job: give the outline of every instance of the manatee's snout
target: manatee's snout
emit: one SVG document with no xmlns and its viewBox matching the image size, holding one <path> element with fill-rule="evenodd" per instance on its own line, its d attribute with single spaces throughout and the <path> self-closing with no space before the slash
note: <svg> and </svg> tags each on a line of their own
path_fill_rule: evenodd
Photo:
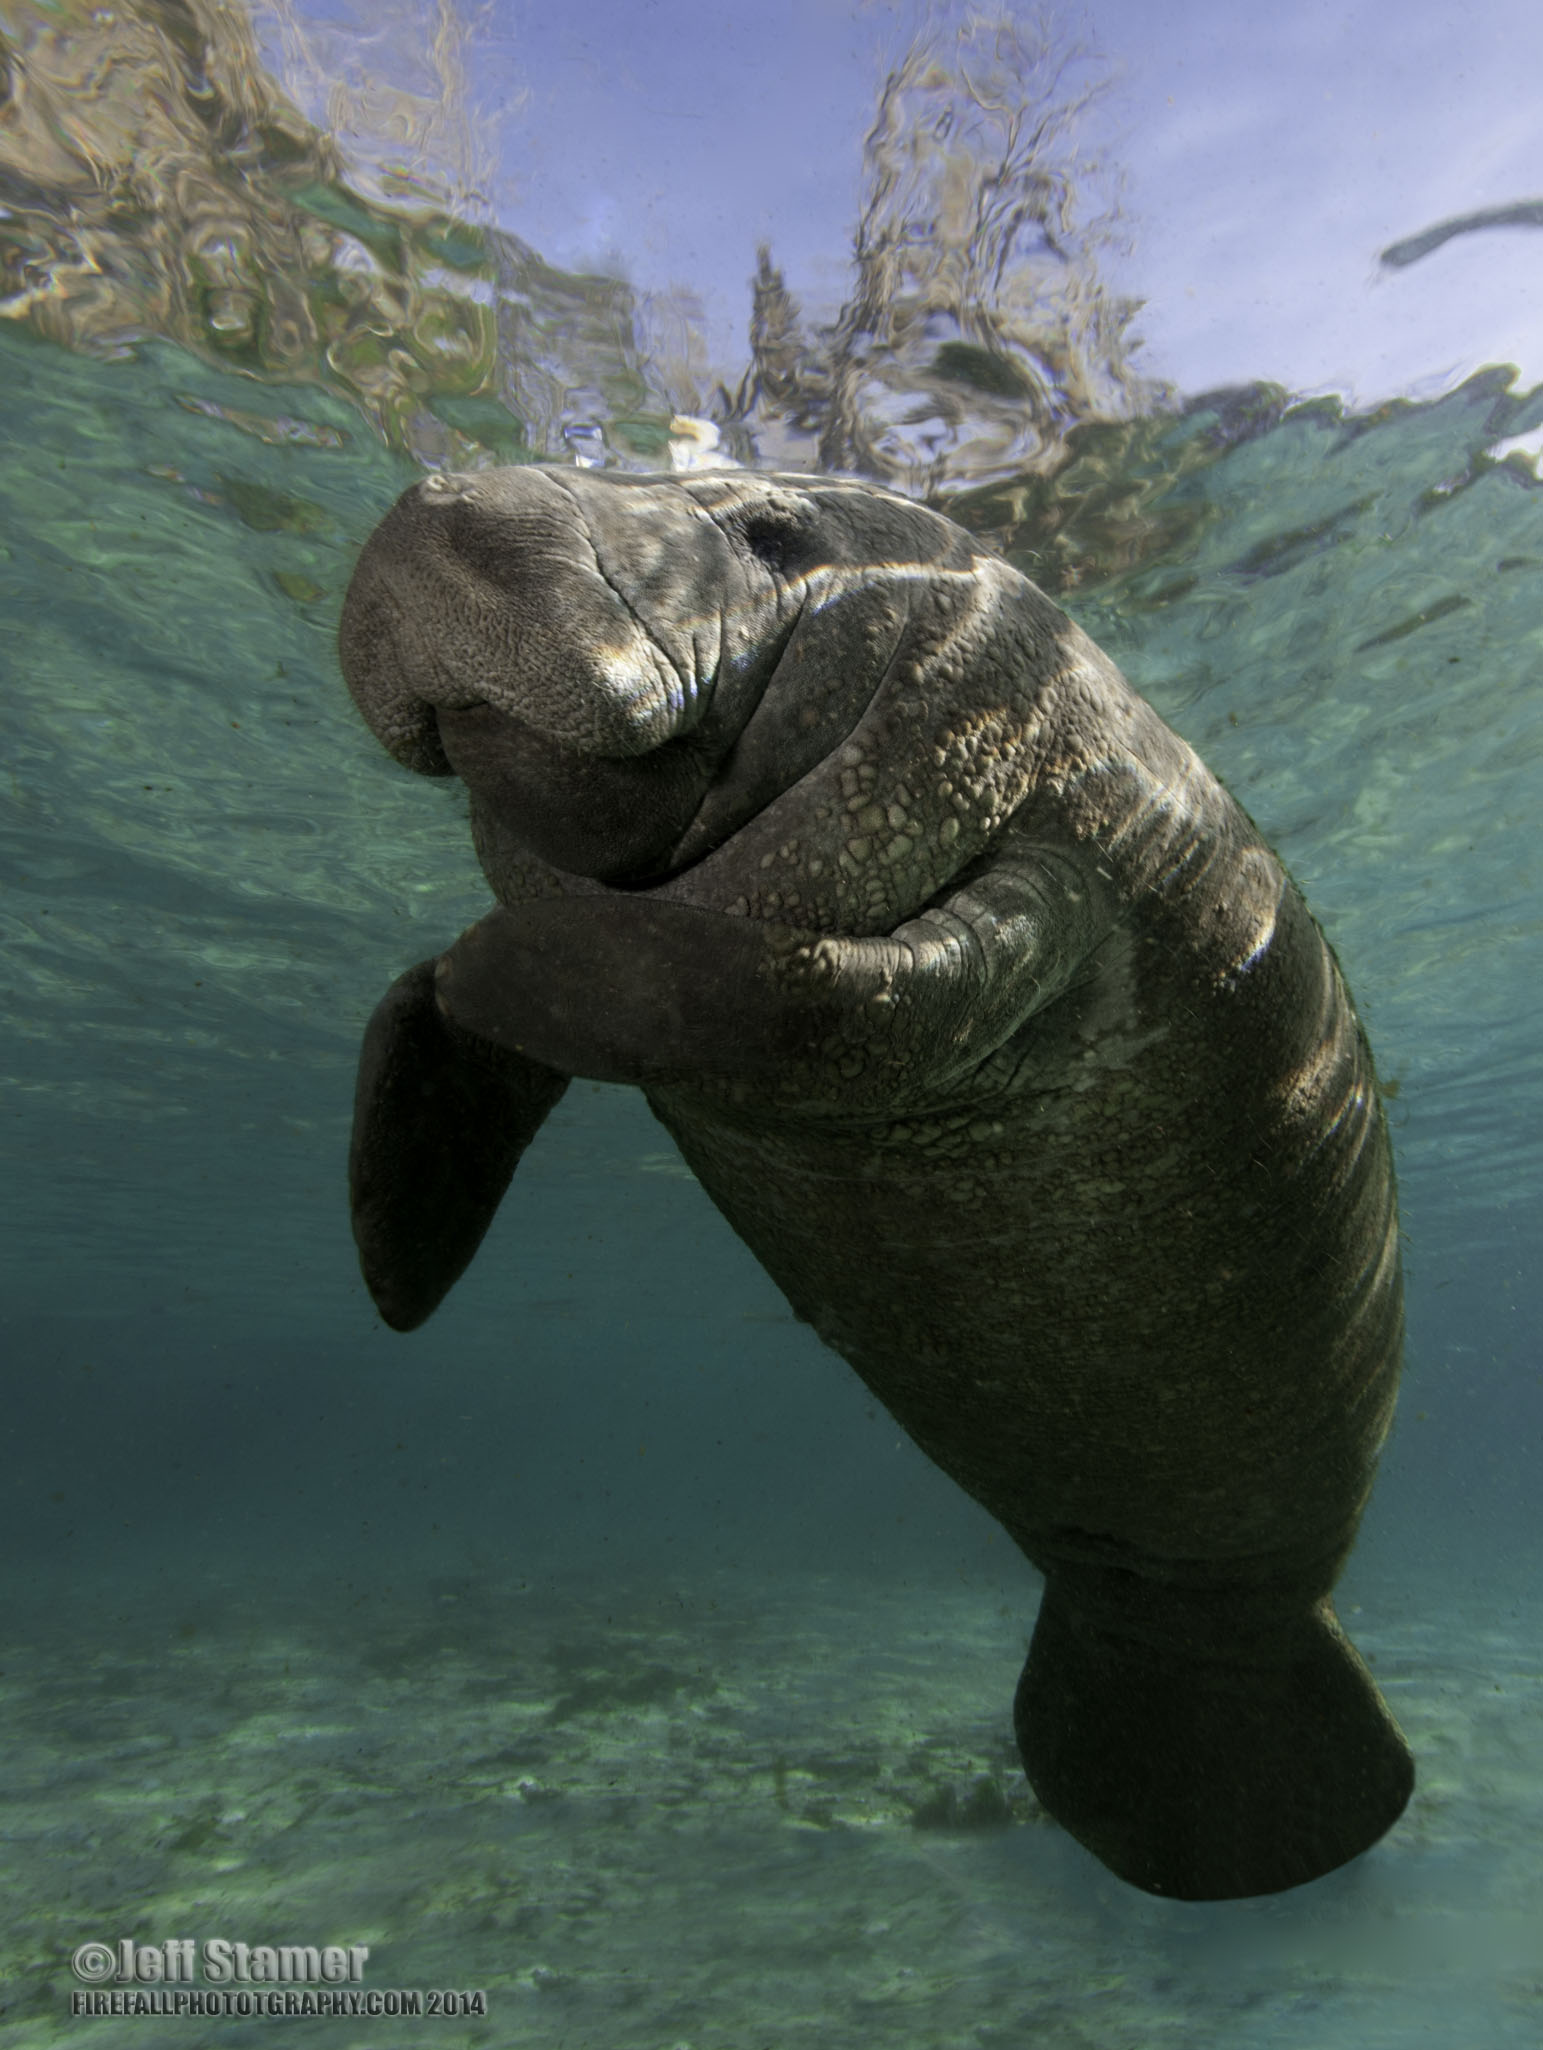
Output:
<svg viewBox="0 0 1543 2050">
<path fill-rule="evenodd" d="M 353 696 L 377 736 L 400 763 L 426 774 L 461 776 L 489 835 L 560 869 L 611 883 L 654 883 L 701 860 L 820 764 L 853 733 L 904 649 L 914 678 L 983 611 L 969 538 L 924 508 L 843 482 L 723 471 L 689 479 L 526 466 L 427 479 L 405 492 L 365 545 L 342 612 L 339 656 Z"/>
<path fill-rule="evenodd" d="M 352 695 L 378 738 L 403 765 L 433 776 L 456 773 L 526 847 L 559 868 L 608 880 L 640 878 L 657 870 L 690 821 L 712 777 L 712 748 L 701 743 L 720 657 L 719 600 L 732 568 L 718 530 L 663 490 L 596 488 L 583 475 L 523 467 L 427 478 L 404 493 L 367 542 L 346 597 L 340 632 L 340 658 Z"/>
<path fill-rule="evenodd" d="M 622 755 L 643 754 L 692 724 L 698 692 L 667 636 L 644 609 L 636 545 L 644 524 L 634 519 L 632 534 L 601 532 L 591 505 L 550 471 L 529 467 L 427 477 L 404 493 L 366 543 L 344 604 L 339 653 L 348 684 L 371 727 L 399 761 L 427 773 L 445 773 L 448 765 L 435 735 L 436 714 L 486 703 L 575 751 Z M 666 508 L 648 507 L 652 554 L 670 545 Z"/>
</svg>

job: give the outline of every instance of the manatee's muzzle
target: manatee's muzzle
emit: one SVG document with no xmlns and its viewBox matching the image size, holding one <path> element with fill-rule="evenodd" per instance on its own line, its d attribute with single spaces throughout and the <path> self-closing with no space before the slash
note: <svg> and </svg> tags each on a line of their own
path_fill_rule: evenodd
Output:
<svg viewBox="0 0 1543 2050">
<path fill-rule="evenodd" d="M 687 743 L 709 703 L 711 678 L 701 679 L 695 645 L 669 647 L 671 612 L 648 602 L 663 565 L 678 587 L 700 567 L 655 517 L 595 536 L 579 496 L 547 472 L 528 468 L 428 478 L 403 494 L 366 543 L 347 594 L 340 629 L 340 660 L 354 700 L 380 741 L 403 765 L 428 775 L 458 774 L 530 851 L 568 871 L 622 880 L 654 871 L 686 828 L 711 780 L 711 764 Z"/>
<path fill-rule="evenodd" d="M 633 595 L 640 580 L 624 549 L 597 546 L 580 503 L 545 471 L 527 469 L 428 478 L 402 495 L 366 543 L 349 590 L 340 627 L 340 660 L 357 704 L 383 743 L 405 765 L 433 775 L 448 772 L 433 720 L 437 711 L 488 703 L 568 749 L 612 757 L 645 754 L 694 724 L 701 711 L 694 669 L 669 650 Z"/>
<path fill-rule="evenodd" d="M 861 560 L 842 566 L 840 521 L 826 537 L 813 504 L 782 481 L 744 477 L 690 490 L 674 479 L 525 467 L 428 478 L 402 495 L 364 546 L 342 613 L 339 656 L 350 688 L 371 729 L 399 762 L 423 774 L 461 776 L 497 836 L 569 873 L 620 883 L 657 882 L 699 861 L 812 770 L 852 732 L 896 657 L 908 627 L 907 581 Z"/>
</svg>

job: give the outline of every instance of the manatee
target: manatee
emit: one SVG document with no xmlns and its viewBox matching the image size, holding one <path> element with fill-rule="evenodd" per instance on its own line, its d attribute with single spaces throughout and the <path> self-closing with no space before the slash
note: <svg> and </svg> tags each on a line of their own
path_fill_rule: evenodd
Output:
<svg viewBox="0 0 1543 2050">
<path fill-rule="evenodd" d="M 990 1512 L 1045 1579 L 1013 1718 L 1024 1768 L 1042 1807 L 1117 1875 L 1150 1893 L 1201 1900 L 1261 1894 L 1307 1882 L 1367 1850 L 1400 1816 L 1414 1781 L 1409 1749 L 1331 1604 L 1395 1405 L 1403 1328 L 1394 1175 L 1370 1054 L 1334 955 L 1282 866 L 1238 804 L 1070 619 L 1025 578 L 936 511 L 852 480 L 720 471 L 669 479 L 533 466 L 429 477 L 405 493 L 364 546 L 342 613 L 340 661 L 360 711 L 398 763 L 466 785 L 474 845 L 497 905 L 440 957 L 407 970 L 371 1018 L 362 1049 L 350 1166 L 354 1230 L 374 1303 L 399 1331 L 422 1323 L 470 1261 L 524 1150 L 573 1075 L 638 1086 L 709 1196 L 789 1300 L 933 1461 Z"/>
</svg>

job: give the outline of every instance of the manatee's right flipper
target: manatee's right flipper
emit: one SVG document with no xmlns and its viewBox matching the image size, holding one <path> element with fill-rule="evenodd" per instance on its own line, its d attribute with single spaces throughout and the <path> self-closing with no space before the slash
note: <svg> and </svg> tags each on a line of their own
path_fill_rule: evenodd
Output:
<svg viewBox="0 0 1543 2050">
<path fill-rule="evenodd" d="M 520 1055 L 474 1039 L 444 1019 L 435 1002 L 435 961 L 411 968 L 394 983 L 369 1020 L 361 1047 L 349 1165 L 352 1223 L 364 1277 L 382 1318 L 397 1331 L 411 1331 L 427 1319 L 469 1263 L 489 1226 L 523 1152 L 565 1089 L 569 1078 Z"/>
<path fill-rule="evenodd" d="M 1155 1894 L 1199 1901 L 1276 1892 L 1318 1878 L 1371 1847 L 1398 1820 L 1412 1789 L 1415 1770 L 1407 1744 L 1361 1659 L 1339 1626 L 1327 1597 L 1306 1611 L 1261 1625 L 1247 1602 L 1154 1588 L 1130 1575 L 1127 1597 L 1079 1587 L 1051 1572 L 1015 1702 L 1016 1737 L 1030 1783 L 1049 1814 L 1125 1881 Z"/>
<path fill-rule="evenodd" d="M 1025 844 L 981 867 L 941 900 L 882 937 L 824 934 L 639 892 L 600 891 L 503 903 L 460 937 L 439 965 L 438 996 L 448 1015 L 468 1033 L 572 1075 L 643 1086 L 716 1074 L 769 1081 L 789 1098 L 852 1109 L 873 1101 L 889 1113 L 905 1094 L 935 1095 L 972 1069 L 1074 979 L 1113 916 L 1090 856 Z"/>
</svg>

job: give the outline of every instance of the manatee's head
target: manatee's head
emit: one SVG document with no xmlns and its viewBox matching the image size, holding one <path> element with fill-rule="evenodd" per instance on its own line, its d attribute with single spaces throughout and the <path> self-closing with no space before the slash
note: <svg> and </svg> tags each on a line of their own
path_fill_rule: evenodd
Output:
<svg viewBox="0 0 1543 2050">
<path fill-rule="evenodd" d="M 868 487 L 825 479 L 718 472 L 676 479 L 527 466 L 429 477 L 405 493 L 365 545 L 344 606 L 339 649 L 349 688 L 372 729 L 399 762 L 428 775 L 458 774 L 503 834 L 553 868 L 619 885 L 655 882 L 696 863 L 843 744 L 906 649 L 912 612 L 940 573 L 969 573 L 974 559 L 965 534 L 927 509 Z"/>
</svg>

